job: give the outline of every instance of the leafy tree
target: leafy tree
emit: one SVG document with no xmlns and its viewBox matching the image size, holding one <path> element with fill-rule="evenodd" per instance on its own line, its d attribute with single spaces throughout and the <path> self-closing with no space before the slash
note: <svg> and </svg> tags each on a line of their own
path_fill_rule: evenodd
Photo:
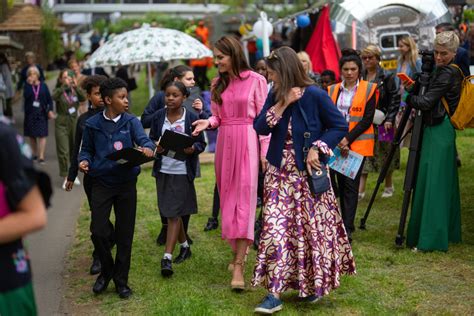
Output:
<svg viewBox="0 0 474 316">
<path fill-rule="evenodd" d="M 63 52 L 63 46 L 60 32 L 57 27 L 58 21 L 54 14 L 50 11 L 46 9 L 43 9 L 43 24 L 41 28 L 41 32 L 44 44 L 45 44 L 46 55 L 50 62 L 51 61 L 60 56 Z"/>
</svg>

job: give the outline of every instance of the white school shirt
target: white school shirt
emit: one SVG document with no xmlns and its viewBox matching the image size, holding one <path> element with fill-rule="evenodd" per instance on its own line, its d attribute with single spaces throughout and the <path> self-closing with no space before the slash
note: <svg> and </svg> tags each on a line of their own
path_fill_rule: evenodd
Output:
<svg viewBox="0 0 474 316">
<path fill-rule="evenodd" d="M 182 175 L 186 175 L 187 173 L 186 165 L 185 161 L 177 160 L 166 156 L 162 156 L 162 160 L 161 165 L 160 172 L 167 174 Z M 162 135 L 165 130 L 171 130 L 176 132 L 185 133 L 185 123 L 186 109 L 183 108 L 183 116 L 173 123 L 169 121 L 166 115 L 162 129 Z"/>
<path fill-rule="evenodd" d="M 352 101 L 359 85 L 359 81 L 358 79 L 356 84 L 353 88 L 349 90 L 350 89 L 345 88 L 344 83 L 345 85 L 345 81 L 342 82 L 340 87 L 341 93 L 340 91 L 339 97 L 337 101 L 337 107 L 348 123 L 349 123 L 350 119 L 350 110 L 352 103 Z"/>
</svg>

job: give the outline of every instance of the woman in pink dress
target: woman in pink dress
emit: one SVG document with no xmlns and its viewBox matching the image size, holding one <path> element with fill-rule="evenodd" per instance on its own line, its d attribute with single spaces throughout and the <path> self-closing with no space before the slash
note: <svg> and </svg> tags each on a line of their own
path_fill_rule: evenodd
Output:
<svg viewBox="0 0 474 316">
<path fill-rule="evenodd" d="M 224 36 L 215 43 L 214 48 L 215 63 L 219 72 L 219 76 L 213 80 L 211 91 L 212 95 L 211 104 L 212 115 L 209 119 L 196 121 L 194 133 L 196 135 L 208 128 L 215 128 L 219 127 L 215 160 L 215 166 L 216 178 L 221 202 L 222 218 L 222 238 L 228 240 L 234 253 L 233 264 L 233 274 L 231 286 L 235 290 L 243 290 L 245 286 L 243 272 L 244 260 L 248 246 L 254 241 L 254 226 L 257 197 L 257 185 L 260 156 L 264 165 L 266 161 L 265 157 L 268 146 L 268 137 L 263 137 L 260 141 L 251 124 L 262 108 L 267 96 L 267 84 L 265 78 L 251 70 L 245 58 L 242 47 L 238 40 L 230 36 Z"/>
</svg>

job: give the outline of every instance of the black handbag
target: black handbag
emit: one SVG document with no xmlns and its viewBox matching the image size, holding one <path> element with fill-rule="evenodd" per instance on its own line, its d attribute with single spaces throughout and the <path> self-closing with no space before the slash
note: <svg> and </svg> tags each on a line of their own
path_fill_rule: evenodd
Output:
<svg viewBox="0 0 474 316">
<path fill-rule="evenodd" d="M 310 190 L 314 194 L 320 194 L 325 192 L 329 190 L 331 185 L 326 164 L 321 162 L 321 170 L 312 169 L 311 175 L 309 173 L 307 178 Z M 303 117 L 305 124 L 306 128 L 306 132 L 304 132 L 304 143 L 303 150 L 304 160 L 306 164 L 306 162 L 308 153 L 312 145 L 311 142 L 311 133 L 309 130 L 309 123 L 306 114 L 301 105 L 298 101 L 298 106 Z"/>
</svg>

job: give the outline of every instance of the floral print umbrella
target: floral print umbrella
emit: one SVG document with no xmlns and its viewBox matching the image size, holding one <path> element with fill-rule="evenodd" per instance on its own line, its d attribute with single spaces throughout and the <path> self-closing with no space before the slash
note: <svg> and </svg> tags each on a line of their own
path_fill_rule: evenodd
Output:
<svg viewBox="0 0 474 316">
<path fill-rule="evenodd" d="M 114 66 L 141 63 L 156 62 L 183 59 L 198 59 L 206 57 L 212 57 L 212 51 L 196 39 L 178 30 L 153 27 L 146 25 L 144 27 L 123 33 L 114 37 L 95 51 L 86 63 L 86 67 Z"/>
</svg>

